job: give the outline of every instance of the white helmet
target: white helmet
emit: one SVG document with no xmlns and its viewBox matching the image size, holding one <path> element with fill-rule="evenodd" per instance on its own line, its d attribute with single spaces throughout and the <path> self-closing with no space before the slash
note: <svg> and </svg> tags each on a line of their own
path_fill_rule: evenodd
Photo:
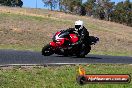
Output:
<svg viewBox="0 0 132 88">
<path fill-rule="evenodd" d="M 75 21 L 75 29 L 78 30 L 82 29 L 83 27 L 83 21 L 79 20 L 77 21 Z"/>
</svg>

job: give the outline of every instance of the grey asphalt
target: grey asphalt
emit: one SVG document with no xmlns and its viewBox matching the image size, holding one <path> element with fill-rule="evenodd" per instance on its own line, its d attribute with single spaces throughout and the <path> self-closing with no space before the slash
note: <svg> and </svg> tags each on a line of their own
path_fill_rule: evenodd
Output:
<svg viewBox="0 0 132 88">
<path fill-rule="evenodd" d="M 28 51 L 24 51 L 10 50 L 0 50 L 0 65 L 6 65 L 21 64 L 42 64 L 40 65 L 47 64 L 77 64 L 92 63 L 114 63 L 118 64 L 116 63 L 123 64 L 132 64 L 132 57 L 130 56 L 111 56 L 99 55 L 95 55 L 89 54 L 84 58 L 69 57 L 65 57 L 57 55 L 47 56 L 43 56 L 42 57 L 41 52 Z"/>
</svg>

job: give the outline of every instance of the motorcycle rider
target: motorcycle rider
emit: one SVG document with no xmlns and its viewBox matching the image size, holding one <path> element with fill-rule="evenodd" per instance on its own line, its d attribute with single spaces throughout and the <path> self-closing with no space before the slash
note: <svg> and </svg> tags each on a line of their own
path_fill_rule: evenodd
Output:
<svg viewBox="0 0 132 88">
<path fill-rule="evenodd" d="M 85 46 L 88 45 L 91 43 L 91 40 L 89 36 L 89 32 L 87 30 L 84 26 L 83 21 L 80 20 L 76 21 L 75 22 L 75 28 L 71 28 L 71 30 L 74 30 L 75 34 L 76 32 L 79 38 L 78 42 L 71 44 L 68 45 L 73 47 L 76 46 L 76 45 L 80 47 L 80 54 L 78 55 L 84 55 L 81 57 L 85 57 L 84 54 L 85 56 L 85 51 L 87 47 Z M 89 47 L 89 52 L 91 49 L 91 47 Z M 70 29 L 69 28 L 69 30 L 70 30 Z"/>
<path fill-rule="evenodd" d="M 85 27 L 84 26 L 83 21 L 79 20 L 77 21 L 75 21 L 75 30 L 78 32 L 79 40 L 76 44 L 82 43 L 87 44 L 88 42 L 89 37 L 89 33 Z"/>
<path fill-rule="evenodd" d="M 73 32 L 77 33 L 78 37 L 79 37 L 79 41 L 73 44 L 69 44 L 72 45 L 74 45 L 72 46 L 77 45 L 82 43 L 87 44 L 89 43 L 89 33 L 85 27 L 84 28 L 84 24 L 83 21 L 79 20 L 77 21 L 75 21 L 75 28 L 70 28 L 66 31 L 75 31 Z"/>
</svg>

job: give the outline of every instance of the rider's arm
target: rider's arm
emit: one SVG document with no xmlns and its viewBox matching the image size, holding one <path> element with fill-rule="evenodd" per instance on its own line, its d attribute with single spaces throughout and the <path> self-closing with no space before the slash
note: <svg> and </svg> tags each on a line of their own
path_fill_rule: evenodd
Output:
<svg viewBox="0 0 132 88">
<path fill-rule="evenodd" d="M 69 31 L 70 33 L 75 31 L 75 28 L 71 28 L 67 29 L 68 33 Z"/>
<path fill-rule="evenodd" d="M 81 33 L 80 40 L 83 41 L 84 41 L 86 37 L 89 37 L 89 33 L 85 27 L 83 27 L 83 29 Z"/>
<path fill-rule="evenodd" d="M 72 45 L 75 45 L 80 44 L 85 41 L 85 36 L 89 36 L 89 33 L 85 27 L 84 26 L 81 32 L 79 37 L 79 41 Z"/>
</svg>

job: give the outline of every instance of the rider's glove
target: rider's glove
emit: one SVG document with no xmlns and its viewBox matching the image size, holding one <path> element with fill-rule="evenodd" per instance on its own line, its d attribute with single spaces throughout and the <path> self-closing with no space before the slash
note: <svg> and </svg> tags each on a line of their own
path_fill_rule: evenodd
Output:
<svg viewBox="0 0 132 88">
<path fill-rule="evenodd" d="M 78 45 L 82 43 L 82 41 L 79 41 L 74 44 L 77 45 Z"/>
</svg>

